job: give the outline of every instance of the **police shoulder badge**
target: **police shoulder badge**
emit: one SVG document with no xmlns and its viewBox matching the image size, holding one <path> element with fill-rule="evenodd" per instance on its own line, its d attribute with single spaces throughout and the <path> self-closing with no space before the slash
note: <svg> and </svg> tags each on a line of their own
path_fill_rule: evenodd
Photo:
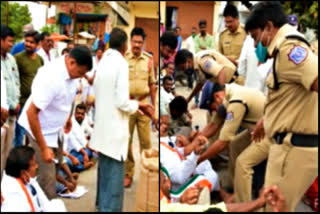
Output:
<svg viewBox="0 0 320 214">
<path fill-rule="evenodd" d="M 229 121 L 233 121 L 234 115 L 233 117 L 233 112 L 228 112 L 226 116 L 226 119 L 224 120 Z"/>
<path fill-rule="evenodd" d="M 304 48 L 300 46 L 294 46 L 290 51 L 289 55 L 288 53 L 289 60 L 293 62 L 293 63 L 297 65 L 301 63 L 307 58 L 308 54 L 308 53 L 307 49 Z"/>
</svg>

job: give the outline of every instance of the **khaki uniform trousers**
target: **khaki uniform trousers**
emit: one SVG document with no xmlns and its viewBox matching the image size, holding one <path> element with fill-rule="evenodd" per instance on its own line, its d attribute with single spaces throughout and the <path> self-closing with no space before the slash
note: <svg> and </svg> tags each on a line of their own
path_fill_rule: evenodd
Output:
<svg viewBox="0 0 320 214">
<path fill-rule="evenodd" d="M 12 147 L 12 141 L 14 136 L 14 132 L 16 117 L 14 116 L 9 116 L 8 120 L 8 124 L 3 126 L 4 130 L 3 137 L 1 133 L 1 181 L 2 179 L 3 171 L 5 170 L 6 164 L 7 159 L 10 151 Z"/>
<path fill-rule="evenodd" d="M 287 206 L 289 212 L 294 212 L 297 205 L 303 196 L 304 194 L 314 181 L 318 174 L 318 147 L 300 147 L 291 145 L 291 139 L 292 135 L 290 132 L 284 139 L 284 141 L 282 145 L 275 144 L 270 147 L 267 166 L 266 171 L 265 183 L 265 187 L 268 187 L 272 185 L 277 185 L 284 196 Z M 271 207 L 267 205 L 265 211 L 271 212 Z"/>
<path fill-rule="evenodd" d="M 235 198 L 236 202 L 248 202 L 252 200 L 252 181 L 254 172 L 253 167 L 257 165 L 263 161 L 268 157 L 270 146 L 275 143 L 268 138 L 264 138 L 261 142 L 252 142 L 239 156 L 236 161 L 235 168 L 234 186 Z"/>
<path fill-rule="evenodd" d="M 229 176 L 231 184 L 233 187 L 234 179 L 235 167 L 236 161 L 239 156 L 250 144 L 251 140 L 249 131 L 246 129 L 244 130 L 238 134 L 236 136 L 229 144 L 228 146 L 229 152 L 229 160 L 228 164 Z"/>
<path fill-rule="evenodd" d="M 297 205 L 306 191 L 318 175 L 318 147 L 299 147 L 291 145 L 291 138 L 292 134 L 288 134 L 284 139 L 282 145 L 275 144 L 273 139 L 265 138 L 262 142 L 254 143 L 245 151 L 240 155 L 236 163 L 235 188 L 235 197 L 237 202 L 251 201 L 251 185 L 253 172 L 252 167 L 257 165 L 267 158 L 268 158 L 264 187 L 268 187 L 273 185 L 277 185 L 284 196 L 289 212 L 295 211 Z M 271 207 L 267 205 L 265 211 L 271 212 L 272 211 Z"/>
<path fill-rule="evenodd" d="M 62 142 L 58 140 L 58 148 L 51 148 L 53 151 L 55 156 L 59 163 L 60 164 L 56 167 L 56 163 L 48 163 L 44 162 L 41 156 L 40 148 L 34 138 L 28 133 L 27 132 L 27 136 L 32 147 L 35 151 L 36 159 L 39 166 L 37 174 L 37 180 L 40 186 L 48 198 L 50 200 L 56 198 L 57 198 L 56 189 L 56 174 L 59 169 L 59 167 L 62 163 L 63 159 L 62 151 L 63 147 L 63 142 Z"/>
<path fill-rule="evenodd" d="M 134 168 L 135 164 L 132 146 L 133 137 L 135 126 L 137 126 L 137 130 L 139 141 L 140 151 L 140 155 L 143 150 L 150 149 L 151 147 L 151 120 L 149 117 L 136 113 L 132 115 L 131 114 L 129 121 L 129 132 L 130 136 L 129 140 L 128 153 L 127 159 L 125 162 L 125 167 L 126 171 L 125 174 L 130 177 L 133 177 L 134 173 Z"/>
</svg>

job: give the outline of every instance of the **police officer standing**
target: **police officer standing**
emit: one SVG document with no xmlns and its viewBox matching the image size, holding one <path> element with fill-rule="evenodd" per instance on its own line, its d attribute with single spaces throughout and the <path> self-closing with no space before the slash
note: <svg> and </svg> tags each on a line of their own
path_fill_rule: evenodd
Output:
<svg viewBox="0 0 320 214">
<path fill-rule="evenodd" d="M 225 22 L 226 28 L 226 29 L 221 32 L 219 36 L 219 43 L 218 50 L 236 65 L 239 64 L 235 61 L 239 59 L 242 47 L 247 35 L 245 31 L 243 26 L 240 24 L 239 19 L 239 14 L 237 9 L 234 5 L 228 4 L 225 8 L 223 14 Z"/>
<path fill-rule="evenodd" d="M 313 53 L 303 35 L 298 32 L 291 26 L 287 24 L 288 20 L 280 3 L 276 2 L 261 2 L 255 5 L 247 20 L 245 28 L 251 35 L 255 42 L 257 56 L 260 62 L 264 63 L 268 58 L 273 58 L 274 62 L 272 70 L 268 75 L 267 80 L 268 93 L 265 108 L 264 119 L 258 122 L 252 137 L 258 140 L 263 138 L 265 133 L 267 138 L 273 142 L 269 150 L 265 181 L 265 188 L 273 185 L 277 185 L 283 194 L 288 207 L 289 211 L 294 211 L 298 203 L 308 188 L 313 182 L 318 174 L 318 63 L 318 57 Z M 270 207 L 267 206 L 265 210 L 270 211 Z"/>
<path fill-rule="evenodd" d="M 131 50 L 125 54 L 125 58 L 129 65 L 129 78 L 130 98 L 138 101 L 144 103 L 149 103 L 149 97 L 151 97 L 151 101 L 153 106 L 155 106 L 156 94 L 156 89 L 154 73 L 153 66 L 153 59 L 151 55 L 143 51 L 142 50 L 146 35 L 143 29 L 135 26 L 131 33 Z M 130 187 L 131 185 L 134 173 L 134 159 L 132 149 L 132 144 L 134 129 L 136 125 L 137 128 L 140 146 L 140 152 L 145 149 L 151 149 L 151 121 L 149 117 L 136 113 L 131 115 L 129 121 L 129 129 L 130 135 L 128 153 L 128 158 L 126 161 L 126 176 L 124 180 L 124 187 Z M 155 115 L 153 115 L 152 121 L 153 119 L 154 125 L 158 123 Z"/>
</svg>

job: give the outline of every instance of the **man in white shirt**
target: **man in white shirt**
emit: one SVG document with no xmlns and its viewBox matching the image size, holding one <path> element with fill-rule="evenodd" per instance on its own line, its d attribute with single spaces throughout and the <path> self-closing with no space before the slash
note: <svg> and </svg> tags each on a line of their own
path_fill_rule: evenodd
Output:
<svg viewBox="0 0 320 214">
<path fill-rule="evenodd" d="M 18 122 L 22 126 L 27 130 L 29 140 L 36 152 L 37 160 L 40 166 L 38 180 L 40 185 L 45 192 L 48 198 L 51 199 L 56 197 L 56 171 L 54 162 L 54 158 L 61 160 L 62 143 L 58 143 L 58 135 L 66 122 L 65 131 L 67 134 L 71 129 L 72 124 L 70 114 L 72 103 L 75 97 L 78 83 L 77 78 L 83 77 L 87 71 L 92 69 L 92 57 L 89 49 L 84 46 L 80 46 L 71 50 L 69 56 L 64 56 L 53 62 L 40 68 L 32 83 L 31 94 L 24 107 Z"/>
<path fill-rule="evenodd" d="M 65 206 L 62 200 L 58 199 L 50 201 L 48 199 L 39 185 L 36 180 L 36 172 L 38 168 L 38 164 L 36 160 L 36 155 L 34 149 L 30 147 L 26 146 L 21 146 L 11 150 L 8 157 L 5 173 L 1 185 L 2 199 L 1 208 L 1 212 L 65 212 L 66 210 Z"/>
<path fill-rule="evenodd" d="M 184 48 L 188 50 L 194 55 L 195 55 L 195 47 L 194 40 L 197 34 L 197 29 L 196 27 L 192 27 L 191 35 L 185 40 L 182 46 L 184 46 L 181 48 Z"/>
<path fill-rule="evenodd" d="M 6 121 L 8 117 L 8 107 L 7 100 L 6 87 L 6 83 L 3 77 L 3 72 L 0 72 L 1 74 L 1 181 L 2 179 L 2 175 L 4 168 L 5 159 L 3 158 L 5 157 L 4 152 L 5 145 L 3 145 L 6 141 L 6 135 L 8 128 L 9 127 L 3 126 Z"/>
<path fill-rule="evenodd" d="M 247 35 L 246 39 L 243 44 L 243 45 L 239 59 L 238 70 L 239 75 L 243 76 L 245 79 L 245 85 L 243 86 L 250 88 L 255 88 L 263 92 L 265 92 L 267 87 L 266 86 L 265 82 L 267 74 L 272 65 L 273 60 L 269 59 L 266 63 L 263 64 L 259 63 L 255 53 L 255 50 L 254 41 L 250 35 Z"/>
<path fill-rule="evenodd" d="M 53 60 L 52 57 L 53 57 L 51 53 L 50 55 L 50 51 L 53 47 L 53 40 L 48 32 L 44 32 L 40 34 L 40 43 L 42 48 L 36 53 L 41 56 L 43 58 L 44 64 L 45 65 L 52 61 Z"/>
<path fill-rule="evenodd" d="M 167 107 L 172 100 L 174 99 L 174 95 L 172 93 L 173 80 L 172 77 L 168 76 L 165 76 L 163 79 L 163 85 L 160 90 L 160 116 L 166 115 L 170 114 L 167 111 Z"/>
<path fill-rule="evenodd" d="M 3 73 L 1 71 L 1 127 L 2 127 L 8 116 L 8 111 L 7 96 L 6 87 L 6 83 L 3 77 Z"/>
<path fill-rule="evenodd" d="M 118 212 L 122 211 L 124 186 L 123 188 L 124 174 L 124 162 L 127 156 L 129 137 L 129 115 L 139 111 L 151 117 L 153 113 L 153 107 L 149 104 L 143 104 L 133 100 L 129 100 L 129 71 L 128 64 L 123 57 L 127 49 L 127 36 L 125 32 L 118 28 L 114 28 L 110 35 L 110 48 L 104 54 L 99 64 L 94 82 L 94 86 L 96 97 L 95 103 L 96 111 L 96 119 L 92 139 L 90 142 L 90 147 L 98 151 L 99 155 L 98 184 L 98 206 L 100 212 L 108 212 L 106 211 Z"/>
<path fill-rule="evenodd" d="M 15 59 L 9 52 L 12 47 L 14 43 L 15 35 L 12 29 L 4 25 L 1 25 L 1 74 L 6 83 L 4 85 L 6 88 L 5 92 L 6 94 L 6 100 L 8 113 L 8 117 L 3 131 L 3 135 L 1 149 L 1 177 L 5 166 L 5 161 L 12 147 L 12 142 L 14 135 L 16 119 L 18 114 L 20 110 L 19 97 L 20 99 L 20 81 L 18 67 L 16 63 Z M 1 84 L 2 87 L 2 81 Z"/>
<path fill-rule="evenodd" d="M 85 135 L 84 128 L 85 124 L 83 124 L 84 122 L 86 107 L 84 104 L 80 104 L 76 106 L 76 108 L 75 113 L 73 119 L 72 117 L 72 122 L 73 126 L 69 135 L 67 142 L 68 142 L 68 146 L 67 150 L 70 154 L 78 159 L 80 163 L 79 165 L 75 166 L 70 162 L 68 162 L 69 168 L 74 172 L 80 172 L 91 167 L 94 163 L 89 160 L 94 156 L 96 157 L 98 156 L 94 155 L 96 152 L 90 148 L 88 146 L 88 140 L 86 136 Z"/>
</svg>

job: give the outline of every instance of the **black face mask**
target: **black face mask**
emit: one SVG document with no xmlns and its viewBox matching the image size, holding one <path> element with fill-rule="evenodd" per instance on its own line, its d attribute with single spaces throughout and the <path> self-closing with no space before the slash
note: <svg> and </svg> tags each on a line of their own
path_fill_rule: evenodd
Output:
<svg viewBox="0 0 320 214">
<path fill-rule="evenodd" d="M 226 118 L 227 112 L 225 106 L 222 104 L 221 103 L 218 107 L 217 113 L 219 117 L 224 118 L 222 119 Z"/>
</svg>

